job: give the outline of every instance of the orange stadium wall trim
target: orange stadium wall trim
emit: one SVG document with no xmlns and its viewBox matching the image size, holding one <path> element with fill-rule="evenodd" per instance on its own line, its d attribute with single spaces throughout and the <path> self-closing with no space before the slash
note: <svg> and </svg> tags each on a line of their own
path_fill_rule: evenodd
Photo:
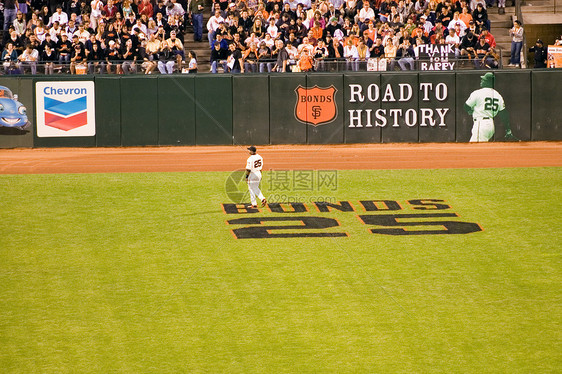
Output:
<svg viewBox="0 0 562 374">
<path fill-rule="evenodd" d="M 479 119 L 492 118 L 495 130 L 489 141 L 506 141 L 506 125 L 498 113 L 504 108 L 514 137 L 523 141 L 562 140 L 562 108 L 559 104 L 562 84 L 562 70 L 537 70 L 499 71 L 492 73 L 493 97 L 485 97 L 484 113 L 470 115 L 465 107 L 468 97 L 478 97 L 484 71 L 474 72 L 354 73 L 243 75 L 148 76 L 112 76 L 0 77 L 0 148 L 31 147 L 92 147 L 254 144 L 322 144 L 369 143 L 468 142 Z"/>
</svg>

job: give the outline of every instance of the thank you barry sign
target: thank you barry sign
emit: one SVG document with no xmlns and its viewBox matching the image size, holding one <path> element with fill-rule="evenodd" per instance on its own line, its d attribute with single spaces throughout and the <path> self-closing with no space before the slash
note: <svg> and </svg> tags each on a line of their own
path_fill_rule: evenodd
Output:
<svg viewBox="0 0 562 374">
<path fill-rule="evenodd" d="M 73 137 L 94 136 L 96 132 L 95 119 L 95 86 L 93 81 L 69 81 L 65 82 L 36 82 L 36 89 L 37 137 Z"/>
</svg>

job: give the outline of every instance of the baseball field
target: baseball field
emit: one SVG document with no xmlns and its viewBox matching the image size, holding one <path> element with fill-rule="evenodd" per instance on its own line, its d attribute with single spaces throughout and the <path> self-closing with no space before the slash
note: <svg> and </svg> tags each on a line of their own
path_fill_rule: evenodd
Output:
<svg viewBox="0 0 562 374">
<path fill-rule="evenodd" d="M 341 147 L 257 147 L 265 162 L 262 189 L 270 204 L 255 211 L 237 203 L 248 198 L 240 170 L 248 155 L 244 148 L 199 147 L 166 149 L 82 150 L 0 150 L 0 213 L 0 371 L 7 373 L 178 373 L 310 373 L 562 373 L 562 202 L 562 143 L 511 144 Z"/>
</svg>

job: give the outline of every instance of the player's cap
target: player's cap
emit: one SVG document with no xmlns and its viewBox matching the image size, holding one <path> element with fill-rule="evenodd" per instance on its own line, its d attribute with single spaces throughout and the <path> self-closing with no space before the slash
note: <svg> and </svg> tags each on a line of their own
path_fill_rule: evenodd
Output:
<svg viewBox="0 0 562 374">
<path fill-rule="evenodd" d="M 252 152 L 256 152 L 257 150 L 255 146 L 251 146 L 247 148 L 248 150 Z"/>
<path fill-rule="evenodd" d="M 480 77 L 482 78 L 481 79 L 485 81 L 489 81 L 493 82 L 494 80 L 494 74 L 490 72 L 489 72 Z"/>
<path fill-rule="evenodd" d="M 543 44 L 543 41 L 539 39 L 538 39 L 536 43 Z"/>
</svg>

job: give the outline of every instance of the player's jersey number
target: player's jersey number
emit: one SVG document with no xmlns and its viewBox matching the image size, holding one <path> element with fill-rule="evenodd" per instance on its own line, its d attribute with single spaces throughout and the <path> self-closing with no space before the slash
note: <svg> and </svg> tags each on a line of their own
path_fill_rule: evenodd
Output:
<svg viewBox="0 0 562 374">
<path fill-rule="evenodd" d="M 252 167 L 257 168 L 262 166 L 262 162 L 261 160 L 257 160 L 255 161 L 254 162 L 254 166 Z"/>
<path fill-rule="evenodd" d="M 484 109 L 487 110 L 495 112 L 498 110 L 499 106 L 498 101 L 499 103 L 499 99 L 490 97 L 486 97 L 485 100 L 485 104 Z"/>
</svg>

